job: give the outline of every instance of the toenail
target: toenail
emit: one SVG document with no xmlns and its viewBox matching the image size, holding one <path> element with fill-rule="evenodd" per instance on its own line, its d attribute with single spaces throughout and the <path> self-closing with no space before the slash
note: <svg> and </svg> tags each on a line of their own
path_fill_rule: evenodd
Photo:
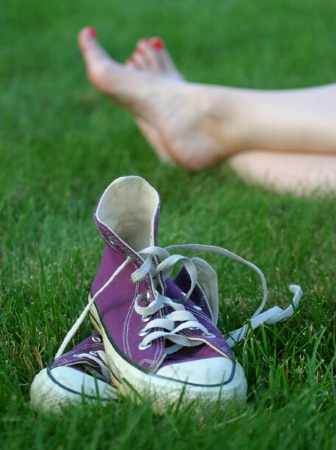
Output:
<svg viewBox="0 0 336 450">
<path fill-rule="evenodd" d="M 152 47 L 157 50 L 159 50 L 163 49 L 164 46 L 162 40 L 158 38 L 154 38 L 152 41 Z"/>
<path fill-rule="evenodd" d="M 92 38 L 96 38 L 97 34 L 96 28 L 92 27 L 91 26 L 88 30 L 88 35 Z"/>
<path fill-rule="evenodd" d="M 141 48 L 137 48 L 136 51 L 137 54 L 142 55 L 144 54 L 144 52 Z"/>
</svg>

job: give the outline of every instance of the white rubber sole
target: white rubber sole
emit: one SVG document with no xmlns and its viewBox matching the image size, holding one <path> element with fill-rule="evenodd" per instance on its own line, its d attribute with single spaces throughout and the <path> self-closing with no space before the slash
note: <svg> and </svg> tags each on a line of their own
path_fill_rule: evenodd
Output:
<svg viewBox="0 0 336 450">
<path fill-rule="evenodd" d="M 93 304 L 90 311 L 91 321 L 103 339 L 105 350 L 107 355 L 113 383 L 124 397 L 129 397 L 138 402 L 143 398 L 150 398 L 156 411 L 161 412 L 170 405 L 198 400 L 213 403 L 218 401 L 225 403 L 231 400 L 246 401 L 247 384 L 244 372 L 242 366 L 237 362 L 234 363 L 234 369 L 230 378 L 227 382 L 210 385 L 191 383 L 173 378 L 168 377 L 151 372 L 134 365 L 131 361 L 126 360 L 110 341 L 100 320 L 98 312 L 94 304 Z M 205 366 L 206 360 L 199 362 Z"/>
<path fill-rule="evenodd" d="M 70 404 L 77 405 L 83 404 L 83 402 L 95 403 L 99 402 L 104 405 L 118 398 L 118 391 L 108 383 L 94 378 L 94 377 L 67 366 L 61 366 L 53 369 L 45 368 L 35 376 L 30 391 L 31 405 L 34 410 L 52 411 L 60 412 L 62 408 Z"/>
</svg>

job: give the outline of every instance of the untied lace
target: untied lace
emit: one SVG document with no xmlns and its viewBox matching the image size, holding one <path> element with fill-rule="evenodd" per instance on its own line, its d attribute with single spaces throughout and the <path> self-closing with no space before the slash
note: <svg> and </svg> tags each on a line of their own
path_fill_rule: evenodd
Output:
<svg viewBox="0 0 336 450">
<path fill-rule="evenodd" d="M 150 347 L 153 340 L 163 337 L 169 340 L 174 344 L 166 348 L 166 353 L 172 353 L 184 346 L 192 346 L 204 344 L 204 337 L 210 338 L 215 337 L 197 319 L 191 312 L 187 311 L 183 303 L 189 298 L 197 283 L 197 271 L 192 259 L 176 254 L 170 255 L 170 252 L 178 250 L 193 250 L 220 254 L 245 264 L 257 272 L 261 280 L 263 291 L 263 298 L 261 304 L 250 319 L 250 326 L 254 329 L 264 323 L 269 324 L 274 324 L 291 316 L 294 312 L 294 308 L 297 308 L 303 292 L 298 285 L 290 285 L 289 289 L 294 295 L 291 305 L 284 310 L 276 306 L 262 313 L 267 300 L 267 283 L 264 275 L 258 267 L 230 251 L 217 246 L 197 244 L 186 244 L 184 245 L 173 245 L 163 248 L 152 246 L 137 252 L 145 258 L 144 263 L 131 276 L 133 282 L 138 282 L 142 280 L 149 274 L 155 279 L 159 273 L 164 280 L 170 277 L 176 263 L 182 263 L 189 275 L 191 283 L 189 291 L 185 295 L 182 301 L 168 298 L 156 291 L 156 299 L 152 302 L 147 302 L 146 306 L 141 306 L 141 302 L 146 299 L 146 294 L 139 294 L 135 301 L 135 311 L 142 316 L 143 321 L 148 322 L 140 332 L 144 338 L 139 348 L 143 350 Z M 110 285 L 117 276 L 133 259 L 129 256 L 117 269 L 107 281 L 90 300 L 83 312 L 69 331 L 55 357 L 60 357 L 83 321 L 97 297 Z M 226 338 L 228 345 L 232 347 L 246 336 L 249 326 L 248 322 L 242 327 L 230 333 Z M 190 339 L 185 335 L 178 333 L 187 329 L 196 329 L 203 332 L 203 337 Z M 152 315 L 167 306 L 174 311 L 161 318 L 151 319 Z M 158 327 L 169 331 L 157 331 Z M 180 322 L 177 327 L 174 322 Z M 157 258 L 162 262 L 156 263 Z"/>
</svg>

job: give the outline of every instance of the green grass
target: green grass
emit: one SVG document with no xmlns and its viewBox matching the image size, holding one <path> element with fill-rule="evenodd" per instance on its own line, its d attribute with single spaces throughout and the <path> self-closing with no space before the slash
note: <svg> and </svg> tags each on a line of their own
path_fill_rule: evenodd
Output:
<svg viewBox="0 0 336 450">
<path fill-rule="evenodd" d="M 76 34 L 82 26 L 92 24 L 98 28 L 100 39 L 117 60 L 126 60 L 139 36 L 159 35 L 164 38 L 183 73 L 191 80 L 259 88 L 287 88 L 334 82 L 334 8 L 328 0 L 298 2 L 293 0 L 218 1 L 174 0 L 127 2 L 116 0 L 92 2 L 86 0 L 66 2 L 10 0 L 0 6 L 0 162 L 1 272 L 0 441 L 3 448 L 70 449 L 152 449 L 215 449 L 330 449 L 335 448 L 336 395 L 335 380 L 335 282 L 334 197 L 296 198 L 291 195 L 278 195 L 253 186 L 247 186 L 232 173 L 224 163 L 210 170 L 192 174 L 181 169 L 160 165 L 128 116 L 91 88 L 86 78 L 82 61 L 76 46 Z M 245 341 L 234 349 L 244 367 L 249 385 L 247 407 L 232 406 L 197 416 L 192 409 L 183 412 L 171 410 L 162 416 L 154 415 L 148 403 L 137 406 L 127 401 L 104 408 L 84 406 L 80 409 L 70 410 L 62 417 L 35 415 L 29 408 L 29 387 L 35 374 L 51 361 L 65 334 L 84 306 L 103 248 L 92 219 L 95 204 L 106 186 L 117 176 L 139 173 L 159 190 L 162 200 L 162 211 L 159 234 L 160 244 L 196 242 L 224 246 L 257 264 L 265 272 L 270 290 L 269 303 L 286 307 L 290 300 L 288 283 L 300 283 L 305 293 L 298 313 L 285 323 L 250 331 Z M 235 329 L 253 313 L 260 301 L 260 288 L 257 276 L 239 264 L 215 257 L 210 260 L 218 268 L 221 300 L 221 329 Z M 89 333 L 90 327 L 86 322 L 75 338 L 80 340 Z"/>
</svg>

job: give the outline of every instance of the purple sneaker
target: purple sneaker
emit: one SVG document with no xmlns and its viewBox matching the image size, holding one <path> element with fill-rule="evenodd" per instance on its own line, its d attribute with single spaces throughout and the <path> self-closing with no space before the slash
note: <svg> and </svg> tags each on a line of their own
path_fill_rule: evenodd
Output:
<svg viewBox="0 0 336 450">
<path fill-rule="evenodd" d="M 111 385 L 109 370 L 106 364 L 106 357 L 101 337 L 98 333 L 94 333 L 67 353 L 56 359 L 51 365 L 44 369 L 36 375 L 31 386 L 30 394 L 32 407 L 37 410 L 47 410 L 59 411 L 61 407 L 70 404 L 81 404 L 83 397 L 87 401 L 97 402 L 99 400 L 103 405 L 118 397 L 118 391 Z"/>
<path fill-rule="evenodd" d="M 97 226 L 105 242 L 106 247 L 98 273 L 92 287 L 91 312 L 93 322 L 103 338 L 113 380 L 124 397 L 137 392 L 140 396 L 153 394 L 161 405 L 176 402 L 183 394 L 186 399 L 200 398 L 212 401 L 245 398 L 247 385 L 242 367 L 236 360 L 229 346 L 213 322 L 212 309 L 197 281 L 197 269 L 191 259 L 177 255 L 170 255 L 166 250 L 156 247 L 156 240 L 159 210 L 159 198 L 157 193 L 144 179 L 134 176 L 117 179 L 109 186 L 101 198 L 95 215 Z M 184 264 L 185 278 L 190 279 L 188 293 L 182 292 L 181 288 L 168 278 L 177 262 Z"/>
<path fill-rule="evenodd" d="M 161 412 L 168 405 L 181 400 L 188 401 L 196 398 L 210 402 L 245 399 L 247 387 L 244 372 L 230 348 L 246 335 L 247 326 L 233 332 L 226 340 L 216 327 L 218 311 L 217 278 L 211 266 L 203 260 L 169 253 L 177 250 L 215 252 L 243 263 L 256 270 L 261 279 L 264 291 L 263 302 L 252 317 L 251 324 L 253 328 L 263 323 L 275 323 L 293 314 L 293 306 L 284 311 L 277 307 L 262 313 L 267 297 L 266 278 L 256 266 L 231 252 L 218 247 L 195 244 L 168 247 L 164 249 L 157 246 L 157 236 L 159 209 L 159 197 L 155 189 L 140 177 L 130 176 L 117 179 L 106 189 L 97 207 L 95 220 L 106 246 L 97 275 L 93 283 L 88 305 L 68 334 L 57 355 L 59 356 L 89 311 L 93 323 L 102 337 L 113 381 L 122 395 L 138 399 L 144 396 L 153 396 L 153 407 Z M 293 305 L 297 306 L 302 291 L 297 286 L 292 288 L 295 295 Z M 183 266 L 175 279 L 170 279 L 177 263 Z"/>
</svg>

